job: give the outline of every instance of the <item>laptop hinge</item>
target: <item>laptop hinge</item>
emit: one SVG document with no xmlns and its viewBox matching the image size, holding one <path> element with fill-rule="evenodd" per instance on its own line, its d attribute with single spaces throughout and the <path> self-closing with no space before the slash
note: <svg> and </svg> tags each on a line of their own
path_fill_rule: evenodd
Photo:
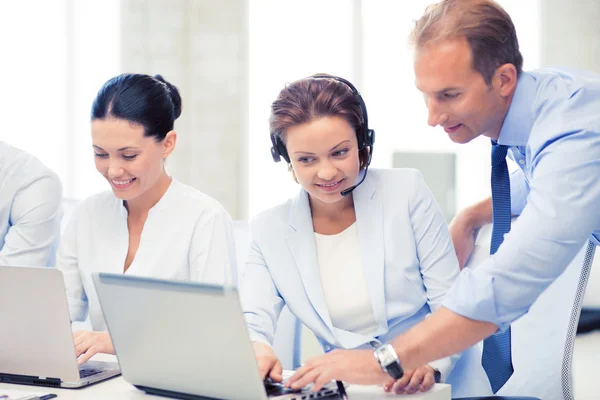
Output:
<svg viewBox="0 0 600 400">
<path fill-rule="evenodd" d="M 31 385 L 43 386 L 54 387 L 61 387 L 61 379 L 57 378 L 45 378 L 36 376 L 20 375 L 0 373 L 0 383 L 24 384 Z"/>
<path fill-rule="evenodd" d="M 186 400 L 217 400 L 216 398 L 190 394 L 161 389 L 138 385 L 133 385 L 138 389 L 143 391 L 148 394 L 174 398 Z"/>
</svg>

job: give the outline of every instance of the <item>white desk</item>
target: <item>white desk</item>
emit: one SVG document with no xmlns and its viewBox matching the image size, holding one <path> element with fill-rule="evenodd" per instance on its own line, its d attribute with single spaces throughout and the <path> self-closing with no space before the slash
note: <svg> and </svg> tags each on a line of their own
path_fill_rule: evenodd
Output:
<svg viewBox="0 0 600 400">
<path fill-rule="evenodd" d="M 149 396 L 132 386 L 121 377 L 117 377 L 82 389 L 60 389 L 8 384 L 0 383 L 0 393 L 2 389 L 13 390 L 19 390 L 31 392 L 50 393 L 58 394 L 57 400 L 104 400 L 108 399 L 115 400 L 147 400 L 160 399 L 163 397 Z M 353 385 L 349 386 L 347 391 L 349 399 L 356 400 L 401 398 L 415 400 L 451 400 L 450 385 L 440 384 L 436 384 L 431 390 L 426 393 L 420 393 L 412 395 L 397 395 L 384 393 L 381 387 Z"/>
<path fill-rule="evenodd" d="M 57 400 L 103 400 L 107 399 L 116 400 L 147 400 L 162 399 L 165 397 L 150 396 L 137 389 L 126 381 L 123 377 L 119 376 L 81 389 L 66 389 L 41 387 L 0 383 L 0 394 L 2 389 L 11 390 L 18 390 L 30 392 L 49 393 L 57 394 Z M 348 397 L 352 400 L 371 400 L 397 398 L 416 400 L 451 400 L 451 389 L 450 385 L 442 384 L 436 384 L 432 389 L 425 393 L 418 393 L 411 395 L 400 395 L 385 393 L 380 386 L 372 386 L 350 385 L 347 390 Z M 93 360 L 115 362 L 117 361 L 114 355 L 98 354 L 92 358 Z"/>
</svg>

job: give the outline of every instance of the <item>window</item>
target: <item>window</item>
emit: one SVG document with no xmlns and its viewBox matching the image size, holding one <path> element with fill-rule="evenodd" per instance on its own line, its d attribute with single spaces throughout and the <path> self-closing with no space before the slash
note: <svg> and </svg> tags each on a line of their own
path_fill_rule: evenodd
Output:
<svg viewBox="0 0 600 400">
<path fill-rule="evenodd" d="M 280 203 L 297 192 L 299 185 L 294 182 L 284 161 L 275 165 L 270 155 L 270 143 L 268 123 L 270 105 L 287 82 L 321 72 L 335 74 L 352 79 L 354 74 L 353 57 L 353 11 L 352 2 L 345 0 L 322 1 L 318 0 L 298 1 L 265 0 L 249 2 L 249 102 L 249 191 L 249 216 Z"/>
<path fill-rule="evenodd" d="M 3 92 L 1 103 L 3 123 L 0 139 L 33 154 L 59 175 L 63 183 L 65 197 L 81 199 L 101 190 L 109 189 L 107 185 L 95 169 L 92 156 L 89 117 L 91 105 L 97 91 L 107 78 L 118 74 L 120 53 L 119 41 L 120 31 L 119 22 L 120 0 L 95 1 L 53 0 L 30 2 L 15 1 L 3 3 L 1 7 L 2 22 L 0 26 L 4 49 L 4 60 L 2 64 Z"/>
</svg>

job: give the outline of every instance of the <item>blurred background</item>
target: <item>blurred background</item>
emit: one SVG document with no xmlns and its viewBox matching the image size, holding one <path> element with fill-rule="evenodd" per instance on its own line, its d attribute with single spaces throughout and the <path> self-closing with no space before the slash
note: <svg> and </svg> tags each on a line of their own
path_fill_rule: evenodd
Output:
<svg viewBox="0 0 600 400">
<path fill-rule="evenodd" d="M 159 73 L 179 88 L 183 99 L 183 112 L 176 124 L 180 142 L 167 167 L 172 175 L 220 200 L 235 219 L 245 219 L 286 199 L 298 190 L 284 165 L 272 163 L 268 128 L 269 106 L 285 83 L 322 71 L 347 78 L 359 88 L 368 107 L 370 125 L 377 133 L 372 167 L 415 167 L 421 170 L 449 221 L 455 212 L 489 194 L 489 142 L 484 138 L 465 145 L 454 145 L 440 128 L 427 127 L 425 105 L 413 82 L 412 53 L 406 41 L 414 21 L 432 0 L 395 1 L 385 0 L 0 0 L 0 39 L 2 48 L 0 113 L 2 120 L 0 138 L 37 156 L 60 175 L 68 198 L 79 200 L 109 187 L 94 169 L 89 126 L 89 109 L 97 91 L 106 80 L 122 72 Z M 596 0 L 500 0 L 516 24 L 526 70 L 546 65 L 566 65 L 596 71 L 600 71 L 600 2 Z"/>
<path fill-rule="evenodd" d="M 412 53 L 406 41 L 414 20 L 419 17 L 431 0 L 398 1 L 380 0 L 0 0 L 0 35 L 3 55 L 0 138 L 37 156 L 61 176 L 67 197 L 78 200 L 110 187 L 94 169 L 89 126 L 89 109 L 97 91 L 106 80 L 122 72 L 159 73 L 179 88 L 183 99 L 183 112 L 176 124 L 180 142 L 168 165 L 170 173 L 181 181 L 194 186 L 221 201 L 235 219 L 245 219 L 286 199 L 298 189 L 283 164 L 273 164 L 270 154 L 268 123 L 270 105 L 284 84 L 320 71 L 343 76 L 358 86 L 368 107 L 370 125 L 377 133 L 372 167 L 410 166 L 421 169 L 448 219 L 459 209 L 489 195 L 488 140 L 482 139 L 465 146 L 454 145 L 441 129 L 427 127 L 425 103 L 413 83 Z M 586 61 L 592 48 L 596 49 L 594 61 L 598 62 L 597 21 L 600 16 L 598 1 L 579 0 L 568 7 L 565 1 L 500 0 L 515 21 L 527 70 L 553 62 L 591 68 Z M 582 51 L 568 51 L 573 46 Z"/>
<path fill-rule="evenodd" d="M 167 166 L 174 177 L 201 190 L 222 202 L 235 219 L 245 219 L 288 198 L 298 190 L 285 165 L 272 163 L 268 126 L 269 106 L 285 83 L 319 72 L 333 73 L 352 81 L 361 91 L 369 112 L 370 127 L 377 132 L 372 167 L 414 167 L 421 170 L 448 220 L 460 209 L 489 195 L 489 141 L 482 138 L 466 145 L 454 145 L 440 128 L 428 128 L 426 107 L 413 82 L 412 55 L 406 40 L 412 25 L 432 0 L 71 0 L 0 0 L 0 94 L 0 139 L 32 153 L 57 172 L 63 181 L 65 197 L 77 201 L 110 187 L 94 168 L 88 113 L 97 91 L 106 80 L 123 72 L 160 74 L 179 88 L 183 101 L 183 114 L 176 123 L 179 143 Z M 514 20 L 527 70 L 549 65 L 574 67 L 600 73 L 600 0 L 499 0 Z M 593 370 L 592 357 L 599 355 L 599 337 L 576 353 L 576 371 Z M 600 294 L 590 301 L 600 308 Z M 588 289 L 588 297 L 600 292 Z"/>
</svg>

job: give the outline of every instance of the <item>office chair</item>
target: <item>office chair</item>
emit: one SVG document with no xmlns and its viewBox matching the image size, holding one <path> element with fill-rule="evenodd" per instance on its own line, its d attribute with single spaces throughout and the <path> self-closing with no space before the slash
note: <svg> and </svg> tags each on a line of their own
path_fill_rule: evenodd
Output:
<svg viewBox="0 0 600 400">
<path fill-rule="evenodd" d="M 511 325 L 512 335 L 512 350 L 514 373 L 494 397 L 490 392 L 478 397 L 457 397 L 452 400 L 574 400 L 572 386 L 572 361 L 574 342 L 583 299 L 589 276 L 596 247 L 590 240 L 582 249 L 559 278 L 543 292 L 525 315 Z M 481 261 L 489 256 L 489 246 L 491 235 L 491 223 L 481 228 L 476 239 L 475 250 L 466 267 L 475 268 Z M 483 368 L 478 364 L 474 373 L 481 374 Z"/>
<path fill-rule="evenodd" d="M 600 330 L 600 259 L 595 259 L 593 263 L 585 296 L 584 297 L 581 314 L 577 331 L 577 334 Z"/>
<path fill-rule="evenodd" d="M 600 309 L 584 308 L 581 310 L 581 314 L 577 330 L 577 334 L 581 334 L 591 332 L 596 330 L 600 330 Z"/>
</svg>

